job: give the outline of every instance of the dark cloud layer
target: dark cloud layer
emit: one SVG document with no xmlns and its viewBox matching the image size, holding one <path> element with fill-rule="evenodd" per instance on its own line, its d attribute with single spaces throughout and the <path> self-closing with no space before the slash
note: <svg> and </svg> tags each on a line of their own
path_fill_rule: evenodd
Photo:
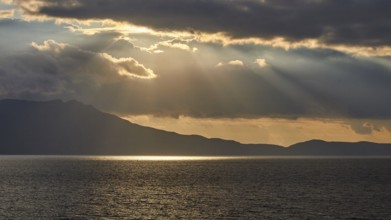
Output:
<svg viewBox="0 0 391 220">
<path fill-rule="evenodd" d="M 299 40 L 311 38 L 316 38 L 327 44 L 341 44 L 375 46 L 391 45 L 391 1 L 387 0 L 261 0 L 239 0 L 235 1 L 217 0 L 130 0 L 78 0 L 76 5 L 75 1 L 59 0 L 40 0 L 34 2 L 45 2 L 39 5 L 37 11 L 30 8 L 25 8 L 29 13 L 56 17 L 86 19 L 107 18 L 151 27 L 159 29 L 174 30 L 191 30 L 209 32 L 225 32 L 234 37 L 259 37 L 263 38 L 284 37 L 290 40 Z"/>
</svg>

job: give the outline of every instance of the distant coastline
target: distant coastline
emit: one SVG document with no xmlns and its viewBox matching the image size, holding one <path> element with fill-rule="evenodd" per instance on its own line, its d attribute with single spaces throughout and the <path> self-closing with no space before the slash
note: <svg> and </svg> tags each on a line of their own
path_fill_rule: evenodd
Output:
<svg viewBox="0 0 391 220">
<path fill-rule="evenodd" d="M 63 102 L 58 100 L 41 102 L 20 100 L 0 100 L 0 155 L 119 155 L 124 156 L 141 155 L 158 156 L 162 155 L 171 156 L 322 156 L 391 156 L 391 144 L 384 144 L 368 142 L 328 142 L 320 140 L 313 140 L 295 144 L 288 147 L 266 144 L 244 144 L 234 141 L 212 138 L 207 138 L 196 135 L 182 135 L 175 133 L 142 126 L 135 124 L 110 114 L 102 112 L 89 105 L 74 101 Z"/>
</svg>

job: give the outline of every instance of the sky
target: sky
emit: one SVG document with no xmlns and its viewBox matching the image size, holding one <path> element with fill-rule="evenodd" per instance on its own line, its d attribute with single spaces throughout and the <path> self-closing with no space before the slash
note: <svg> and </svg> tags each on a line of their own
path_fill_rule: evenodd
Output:
<svg viewBox="0 0 391 220">
<path fill-rule="evenodd" d="M 50 100 L 55 99 L 70 100 L 75 99 L 138 124 L 185 134 L 199 134 L 204 136 L 231 139 L 244 143 L 268 143 L 286 146 L 311 139 L 321 139 L 331 141 L 368 141 L 391 143 L 391 1 L 385 0 L 147 0 L 0 0 L 0 99 Z"/>
</svg>

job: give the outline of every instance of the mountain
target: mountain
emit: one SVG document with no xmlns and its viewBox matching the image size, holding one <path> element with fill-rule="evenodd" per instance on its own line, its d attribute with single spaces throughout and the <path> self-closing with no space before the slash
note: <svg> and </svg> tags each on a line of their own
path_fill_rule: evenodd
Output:
<svg viewBox="0 0 391 220">
<path fill-rule="evenodd" d="M 209 139 L 195 135 L 182 135 L 137 125 L 113 115 L 99 111 L 92 106 L 88 106 L 76 101 L 53 101 L 41 102 L 14 100 L 0 100 L 0 154 L 29 154 L 90 155 L 272 155 L 279 154 L 283 147 L 272 145 L 244 145 L 237 142 L 218 139 Z"/>
<path fill-rule="evenodd" d="M 309 141 L 292 145 L 287 149 L 289 155 L 317 155 L 330 156 L 334 155 L 345 156 L 359 156 L 363 155 L 372 156 L 382 156 L 391 155 L 391 144 L 382 144 L 367 142 L 347 143 L 349 142 L 328 142 L 320 140 L 313 140 Z"/>
<path fill-rule="evenodd" d="M 64 102 L 59 100 L 42 102 L 15 100 L 0 100 L 0 154 L 9 155 L 24 155 L 28 154 L 37 155 L 212 155 L 316 155 L 320 156 L 339 155 L 391 155 L 391 144 L 380 144 L 365 142 L 354 143 L 334 142 L 327 142 L 315 140 L 296 144 L 286 148 L 277 145 L 255 144 L 242 144 L 237 142 L 213 138 L 209 139 L 198 135 L 182 135 L 172 132 L 168 132 L 138 125 L 122 119 L 116 116 L 99 111 L 93 107 L 76 101 L 70 101 Z"/>
</svg>

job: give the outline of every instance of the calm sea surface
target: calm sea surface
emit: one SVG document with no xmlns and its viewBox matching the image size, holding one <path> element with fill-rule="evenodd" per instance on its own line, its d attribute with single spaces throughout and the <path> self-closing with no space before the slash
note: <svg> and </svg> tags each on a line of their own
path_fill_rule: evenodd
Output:
<svg viewBox="0 0 391 220">
<path fill-rule="evenodd" d="M 0 219 L 391 219 L 391 159 L 327 158 L 215 158 L 190 158 L 108 157 L 78 157 L 0 156 Z"/>
</svg>

